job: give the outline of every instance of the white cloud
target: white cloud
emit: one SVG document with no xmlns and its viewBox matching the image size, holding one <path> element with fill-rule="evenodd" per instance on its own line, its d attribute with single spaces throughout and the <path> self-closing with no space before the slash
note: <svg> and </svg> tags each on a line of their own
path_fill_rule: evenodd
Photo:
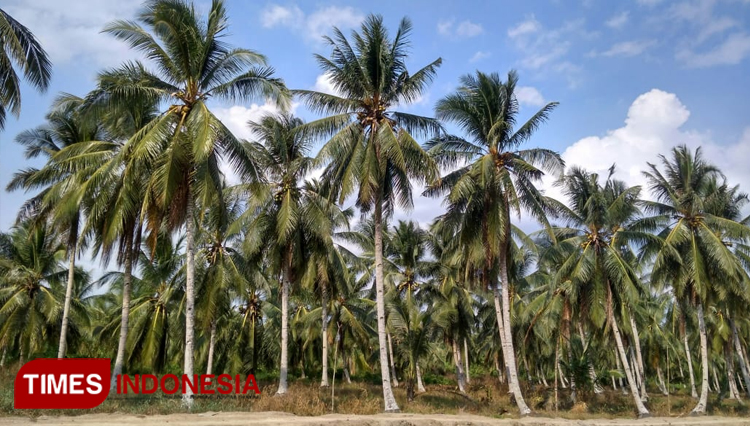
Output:
<svg viewBox="0 0 750 426">
<path fill-rule="evenodd" d="M 655 44 L 655 41 L 651 40 L 644 40 L 642 41 L 627 41 L 614 44 L 610 49 L 602 53 L 602 56 L 613 57 L 615 56 L 630 57 L 639 55 Z"/>
<path fill-rule="evenodd" d="M 330 74 L 325 73 L 318 76 L 312 90 L 316 90 L 315 91 L 339 96 L 340 94 L 335 88 L 332 82 L 331 83 Z"/>
<path fill-rule="evenodd" d="M 273 103 L 266 103 L 261 105 L 253 103 L 248 107 L 237 105 L 226 107 L 213 108 L 212 111 L 217 118 L 239 139 L 251 140 L 253 136 L 248 126 L 248 121 L 257 121 L 265 116 L 280 113 L 280 109 Z M 222 163 L 220 166 L 227 179 L 228 183 L 232 184 L 236 184 L 240 183 L 240 179 L 227 163 Z M 293 115 L 299 104 L 293 102 L 290 111 Z"/>
<path fill-rule="evenodd" d="M 605 22 L 606 26 L 615 29 L 620 29 L 628 22 L 629 18 L 629 11 L 625 11 L 621 13 L 614 16 Z"/>
<path fill-rule="evenodd" d="M 516 38 L 523 35 L 534 33 L 540 31 L 542 27 L 540 23 L 535 19 L 534 15 L 532 15 L 524 21 L 509 29 L 507 33 L 510 38 Z"/>
<path fill-rule="evenodd" d="M 302 24 L 304 19 L 304 14 L 300 8 L 296 6 L 287 7 L 283 7 L 279 5 L 270 5 L 262 11 L 261 16 L 262 25 L 266 28 L 271 28 L 278 25 L 285 26 L 297 26 Z"/>
<path fill-rule="evenodd" d="M 539 107 L 545 105 L 546 102 L 539 90 L 533 87 L 525 86 L 520 86 L 515 89 L 515 94 L 518 101 L 521 106 L 526 106 Z"/>
<path fill-rule="evenodd" d="M 342 7 L 330 6 L 318 9 L 307 15 L 296 5 L 286 7 L 275 4 L 270 4 L 261 13 L 261 23 L 265 28 L 286 27 L 301 35 L 311 42 L 320 43 L 324 35 L 329 34 L 333 27 L 344 30 L 357 27 L 364 19 L 364 15 L 352 7 Z"/>
<path fill-rule="evenodd" d="M 440 20 L 437 25 L 437 30 L 439 34 L 448 37 L 454 36 L 464 38 L 470 38 L 482 34 L 484 30 L 481 24 L 475 23 L 469 20 L 465 20 L 455 25 L 455 19 L 449 20 Z"/>
<path fill-rule="evenodd" d="M 721 145 L 712 141 L 710 134 L 682 129 L 690 117 L 690 112 L 675 94 L 654 89 L 639 96 L 630 106 L 624 126 L 607 132 L 604 136 L 591 136 L 580 139 L 565 150 L 562 155 L 567 167 L 576 165 L 601 175 L 606 174 L 611 164 L 616 164 L 617 177 L 632 185 L 642 185 L 644 189 L 644 196 L 648 196 L 646 181 L 641 172 L 647 167 L 647 162 L 657 163 L 659 154 L 668 154 L 671 148 L 680 144 L 687 144 L 692 150 L 701 145 L 707 158 L 722 168 L 732 184 L 750 182 L 750 172 L 746 165 L 746 159 L 750 157 L 750 127 L 746 130 L 743 136 L 737 143 L 730 145 Z M 545 179 L 545 189 L 548 195 L 560 197 L 559 189 L 551 185 L 551 177 Z"/>
<path fill-rule="evenodd" d="M 33 32 L 49 55 L 55 66 L 74 64 L 89 63 L 98 68 L 104 66 L 116 66 L 125 60 L 139 57 L 138 53 L 109 35 L 100 33 L 105 25 L 117 19 L 132 19 L 142 4 L 142 0 L 123 0 L 115 2 L 96 1 L 92 2 L 73 2 L 54 0 L 10 0 L 3 3 L 3 9 Z"/>
<path fill-rule="evenodd" d="M 566 22 L 560 27 L 552 29 L 545 28 L 534 16 L 530 16 L 524 21 L 510 28 L 507 32 L 509 38 L 515 47 L 521 54 L 519 62 L 521 67 L 541 73 L 554 74 L 567 78 L 570 86 L 576 86 L 579 81 L 580 66 L 573 63 L 567 57 L 573 45 L 573 40 L 578 41 L 593 38 L 596 34 L 585 30 L 584 22 L 582 19 Z"/>
<path fill-rule="evenodd" d="M 492 53 L 483 51 L 477 51 L 469 60 L 469 62 L 473 63 L 490 57 Z"/>
<path fill-rule="evenodd" d="M 750 35 L 743 33 L 736 33 L 729 36 L 721 43 L 706 51 L 700 52 L 696 52 L 691 49 L 683 49 L 676 54 L 676 58 L 680 60 L 686 65 L 690 67 L 700 68 L 721 65 L 734 65 L 741 62 L 750 55 Z"/>
</svg>

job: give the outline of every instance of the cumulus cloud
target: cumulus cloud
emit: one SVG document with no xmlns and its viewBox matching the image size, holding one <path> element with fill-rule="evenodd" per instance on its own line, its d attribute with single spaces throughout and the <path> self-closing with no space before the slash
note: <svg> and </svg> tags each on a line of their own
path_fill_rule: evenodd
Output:
<svg viewBox="0 0 750 426">
<path fill-rule="evenodd" d="M 340 94 L 335 88 L 332 82 L 329 74 L 325 73 L 318 76 L 314 85 L 312 88 L 312 90 L 333 95 L 340 96 Z"/>
<path fill-rule="evenodd" d="M 521 36 L 537 32 L 541 30 L 542 28 L 541 24 L 536 19 L 533 14 L 525 20 L 519 23 L 515 26 L 510 28 L 507 33 L 510 38 L 517 38 Z"/>
<path fill-rule="evenodd" d="M 539 90 L 533 87 L 525 86 L 520 86 L 515 89 L 515 94 L 518 101 L 521 106 L 525 106 L 538 107 L 545 105 L 546 101 Z"/>
<path fill-rule="evenodd" d="M 605 22 L 605 25 L 613 29 L 620 29 L 628 22 L 629 18 L 629 11 L 625 11 L 621 13 L 614 16 Z"/>
<path fill-rule="evenodd" d="M 750 157 L 750 127 L 746 130 L 740 140 L 733 144 L 717 144 L 711 139 L 710 134 L 683 129 L 690 116 L 690 112 L 675 94 L 654 89 L 639 96 L 630 106 L 623 126 L 607 132 L 604 136 L 591 136 L 580 139 L 566 149 L 562 154 L 567 166 L 579 166 L 602 175 L 607 173 L 610 166 L 616 164 L 617 172 L 616 177 L 625 181 L 631 185 L 642 185 L 646 197 L 646 181 L 641 173 L 647 166 L 646 162 L 657 163 L 659 154 L 667 154 L 672 147 L 684 143 L 692 149 L 701 146 L 707 158 L 722 168 L 732 184 L 750 182 L 750 173 L 746 165 L 746 159 Z M 544 186 L 548 194 L 562 199 L 559 189 L 552 186 L 552 178 L 546 178 Z"/>
<path fill-rule="evenodd" d="M 352 7 L 344 7 L 330 6 L 318 9 L 310 14 L 306 14 L 296 5 L 286 7 L 275 4 L 270 4 L 262 11 L 260 19 L 264 28 L 286 27 L 301 35 L 307 40 L 318 43 L 322 41 L 322 37 L 330 32 L 334 26 L 342 30 L 358 27 L 364 19 L 364 15 Z"/>
<path fill-rule="evenodd" d="M 464 38 L 470 38 L 482 34 L 484 30 L 481 24 L 475 23 L 468 20 L 464 20 L 455 25 L 455 20 L 442 20 L 438 22 L 437 27 L 438 34 L 449 37 L 454 36 Z"/>
<path fill-rule="evenodd" d="M 3 3 L 3 9 L 25 25 L 33 32 L 50 56 L 53 63 L 57 66 L 88 62 L 97 65 L 92 71 L 92 75 L 97 67 L 118 65 L 124 60 L 140 56 L 125 44 L 108 35 L 100 33 L 103 27 L 108 23 L 118 19 L 132 19 L 142 4 L 142 0 L 123 0 L 115 2 L 96 1 L 92 2 L 72 2 L 53 0 L 8 0 Z"/>
</svg>

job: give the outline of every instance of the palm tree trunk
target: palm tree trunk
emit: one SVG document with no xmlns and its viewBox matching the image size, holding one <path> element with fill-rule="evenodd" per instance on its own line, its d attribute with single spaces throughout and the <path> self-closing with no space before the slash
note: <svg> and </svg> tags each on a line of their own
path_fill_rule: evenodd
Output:
<svg viewBox="0 0 750 426">
<path fill-rule="evenodd" d="M 343 357 L 344 366 L 343 371 L 347 384 L 351 384 L 351 380 L 349 368 L 350 359 L 348 354 Z M 342 353 L 344 349 L 342 343 Z"/>
<path fill-rule="evenodd" d="M 512 324 L 510 314 L 510 283 L 508 271 L 509 250 L 511 237 L 510 218 L 510 205 L 507 193 L 504 193 L 504 219 L 499 258 L 498 257 L 499 264 L 501 285 L 502 311 L 503 324 L 506 326 L 502 328 L 505 334 L 505 339 L 503 349 L 504 355 L 508 369 L 508 373 L 509 389 L 514 396 L 521 416 L 525 416 L 531 413 L 531 409 L 527 405 L 523 397 L 517 373 L 515 354 L 512 331 Z M 495 287 L 495 297 L 497 300 L 497 284 Z"/>
<path fill-rule="evenodd" d="M 665 385 L 661 368 L 657 364 L 657 374 L 658 382 L 660 390 L 664 396 L 668 395 L 668 391 Z"/>
<path fill-rule="evenodd" d="M 640 418 L 650 416 L 649 412 L 644 405 L 641 399 L 628 362 L 619 328 L 613 311 L 612 300 L 612 290 L 608 282 L 608 315 L 616 343 L 617 348 L 630 388 Z"/>
<path fill-rule="evenodd" d="M 467 384 L 471 382 L 470 376 L 469 365 L 469 358 L 468 341 L 466 337 L 464 339 L 464 354 L 465 370 L 466 382 Z"/>
<path fill-rule="evenodd" d="M 194 324 L 195 316 L 194 307 L 195 301 L 194 276 L 195 272 L 194 257 L 195 224 L 193 215 L 194 203 L 192 194 L 188 193 L 187 199 L 186 224 L 186 279 L 185 298 L 186 302 L 185 315 L 185 346 L 183 374 L 185 374 L 189 377 L 193 377 L 194 365 Z M 192 391 L 188 385 L 182 398 L 185 405 L 191 407 L 193 402 Z"/>
<path fill-rule="evenodd" d="M 501 384 L 503 383 L 503 373 L 500 367 L 499 358 L 499 353 L 495 352 L 493 357 L 496 370 L 498 374 L 498 379 Z"/>
<path fill-rule="evenodd" d="M 748 370 L 747 360 L 745 359 L 739 338 L 735 322 L 733 318 L 729 320 L 732 329 L 734 349 L 739 359 L 740 368 L 744 381 L 744 385 L 746 394 L 750 397 L 750 373 Z"/>
<path fill-rule="evenodd" d="M 67 332 L 69 320 L 70 308 L 74 283 L 75 263 L 77 248 L 77 223 L 69 230 L 70 235 L 68 251 L 69 263 L 68 276 L 61 328 L 58 351 L 58 358 L 64 358 L 67 347 Z"/>
<path fill-rule="evenodd" d="M 276 394 L 281 395 L 285 394 L 288 389 L 288 352 L 289 318 L 289 294 L 290 288 L 292 252 L 293 248 L 291 244 L 287 248 L 283 267 L 282 290 L 282 316 L 281 339 L 280 373 L 279 384 Z"/>
<path fill-rule="evenodd" d="M 321 335 L 322 339 L 322 374 L 320 386 L 325 387 L 329 386 L 328 373 L 328 336 L 327 332 L 328 318 L 328 291 L 326 283 L 321 282 L 321 302 L 322 308 L 321 312 L 322 326 L 322 331 Z"/>
<path fill-rule="evenodd" d="M 697 312 L 699 327 L 701 354 L 702 378 L 701 391 L 699 401 L 695 408 L 690 412 L 693 414 L 705 414 L 707 406 L 708 390 L 708 386 L 709 382 L 707 336 L 702 303 L 698 303 Z"/>
<path fill-rule="evenodd" d="M 456 370 L 457 381 L 460 393 L 466 393 L 465 384 L 465 377 L 461 357 L 461 352 L 459 348 L 455 339 L 453 339 L 452 344 L 454 363 Z"/>
<path fill-rule="evenodd" d="M 646 381 L 645 370 L 643 362 L 639 335 L 637 325 L 632 314 L 631 313 L 630 318 L 631 327 L 633 334 L 634 343 L 638 364 L 640 387 L 641 397 L 645 402 L 648 398 L 646 387 Z"/>
<path fill-rule="evenodd" d="M 424 386 L 422 377 L 421 370 L 418 364 L 417 364 L 416 368 L 417 382 L 417 392 L 420 393 L 425 393 L 426 391 L 425 387 Z"/>
<path fill-rule="evenodd" d="M 595 370 L 592 362 L 589 358 L 588 363 L 589 371 L 589 375 L 590 379 L 593 384 L 594 392 L 596 394 L 601 394 L 604 390 L 598 382 Z M 578 324 L 579 333 L 584 346 L 586 345 L 586 337 L 584 333 L 582 321 L 579 321 Z"/>
<path fill-rule="evenodd" d="M 507 368 L 507 373 L 509 390 L 513 395 L 515 399 L 521 415 L 526 416 L 532 412 L 526 404 L 521 391 L 517 374 L 515 351 L 513 346 L 510 317 L 509 284 L 507 270 L 507 263 L 505 253 L 502 253 L 500 257 L 502 286 L 501 290 L 497 288 L 499 284 L 495 286 L 494 293 L 496 312 L 498 317 L 502 318 L 502 323 L 499 323 L 500 331 L 503 335 L 502 343 L 503 353 Z"/>
<path fill-rule="evenodd" d="M 677 364 L 679 369 L 680 378 L 683 379 L 684 379 L 684 373 L 681 361 L 678 356 L 677 360 Z"/>
<path fill-rule="evenodd" d="M 711 365 L 710 368 L 712 375 L 713 381 L 713 385 L 716 393 L 719 394 L 721 393 L 721 389 L 719 381 L 717 375 L 715 366 Z"/>
<path fill-rule="evenodd" d="M 251 337 L 250 337 L 252 348 L 251 350 L 253 359 L 252 362 L 251 373 L 254 375 L 257 369 L 257 354 L 256 335 L 255 331 L 256 325 L 256 321 L 255 316 L 256 315 L 252 314 L 251 333 Z"/>
<path fill-rule="evenodd" d="M 537 368 L 538 373 L 542 383 L 545 387 L 546 388 L 550 387 L 546 379 L 544 372 L 541 368 Z"/>
<path fill-rule="evenodd" d="M 396 372 L 394 355 L 392 345 L 392 339 L 390 333 L 387 333 L 388 355 L 389 355 L 390 365 L 389 363 L 391 380 L 394 387 L 398 387 L 399 385 Z"/>
<path fill-rule="evenodd" d="M 688 344 L 687 333 L 686 331 L 683 335 L 683 341 L 686 354 L 691 390 L 691 397 L 696 398 L 698 397 L 696 390 L 692 360 L 690 349 Z"/>
<path fill-rule="evenodd" d="M 213 368 L 213 363 L 215 347 L 216 335 L 216 320 L 211 322 L 210 332 L 209 349 L 207 367 L 206 374 L 211 376 Z"/>
<path fill-rule="evenodd" d="M 567 383 L 561 368 L 560 361 L 560 356 L 558 355 L 556 362 L 556 369 L 558 376 L 559 374 L 561 387 L 563 389 L 567 389 Z"/>
<path fill-rule="evenodd" d="M 618 353 L 617 349 L 615 349 L 615 353 L 616 365 L 618 371 L 622 373 L 624 373 L 620 359 L 619 353 Z M 628 393 L 627 392 L 625 388 L 623 378 L 619 376 L 619 382 L 620 388 L 621 388 L 624 395 Z"/>
<path fill-rule="evenodd" d="M 132 269 L 133 265 L 133 254 L 134 250 L 132 237 L 129 235 L 125 244 L 122 301 L 121 323 L 119 340 L 114 369 L 112 374 L 110 387 L 112 392 L 116 391 L 117 378 L 122 372 L 124 363 L 128 332 L 131 295 Z"/>
<path fill-rule="evenodd" d="M 742 401 L 737 386 L 735 370 L 734 363 L 734 357 L 729 347 L 731 345 L 727 344 L 725 348 L 726 367 L 727 379 L 728 379 L 729 397 L 738 401 Z"/>
<path fill-rule="evenodd" d="M 384 399 L 384 408 L 386 412 L 398 412 L 399 408 L 394 396 L 391 386 L 390 375 L 388 371 L 388 358 L 386 336 L 385 305 L 384 300 L 383 240 L 382 207 L 382 201 L 380 196 L 375 203 L 374 220 L 375 234 L 374 236 L 375 242 L 376 299 L 379 351 L 382 384 Z"/>
<path fill-rule="evenodd" d="M 633 375 L 636 380 L 636 385 L 639 390 L 639 395 L 641 395 L 641 399 L 645 402 L 645 400 L 641 392 L 642 385 L 643 381 L 641 376 L 640 371 L 637 366 L 637 361 L 633 350 L 633 346 L 628 347 L 628 352 L 630 365 L 633 370 Z"/>
</svg>

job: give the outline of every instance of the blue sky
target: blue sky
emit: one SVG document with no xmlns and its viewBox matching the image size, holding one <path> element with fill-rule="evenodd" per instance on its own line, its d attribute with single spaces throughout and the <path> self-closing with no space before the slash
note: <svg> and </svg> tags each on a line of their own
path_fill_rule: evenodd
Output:
<svg viewBox="0 0 750 426">
<path fill-rule="evenodd" d="M 328 52 L 320 37 L 334 25 L 345 31 L 356 27 L 367 13 L 380 13 L 393 30 L 404 15 L 414 21 L 410 67 L 414 70 L 441 56 L 444 61 L 433 84 L 418 103 L 407 107 L 409 112 L 431 115 L 435 101 L 456 88 L 460 75 L 478 70 L 503 73 L 516 68 L 520 74 L 522 115 L 528 116 L 547 101 L 561 102 L 549 121 L 530 143 L 559 151 L 569 165 L 576 164 L 602 172 L 616 161 L 622 178 L 634 184 L 642 183 L 639 171 L 658 154 L 679 143 L 704 147 L 707 157 L 723 167 L 731 181 L 748 188 L 750 149 L 750 9 L 749 0 L 691 0 L 679 3 L 661 0 L 606 1 L 602 0 L 509 2 L 421 1 L 379 1 L 377 9 L 367 9 L 374 3 L 334 1 L 276 2 L 229 0 L 230 32 L 227 42 L 263 52 L 289 87 L 330 90 L 312 55 Z M 54 74 L 50 90 L 42 96 L 24 89 L 21 119 L 10 118 L 0 137 L 0 185 L 4 188 L 13 172 L 30 164 L 12 139 L 21 131 L 39 125 L 54 96 L 61 91 L 82 95 L 91 89 L 97 71 L 139 56 L 118 41 L 98 32 L 109 20 L 133 17 L 141 2 L 136 0 L 4 0 L 2 8 L 29 27 L 38 37 L 53 59 Z M 274 108 L 260 100 L 256 104 L 214 105 L 216 112 L 237 135 L 247 137 L 244 122 Z M 26 194 L 0 192 L 0 230 L 9 228 Z M 439 212 L 440 201 L 415 197 L 415 209 L 410 216 L 425 223 Z M 295 112 L 307 119 L 314 118 L 299 105 Z M 207 10 L 207 2 L 195 2 L 199 10 Z"/>
</svg>

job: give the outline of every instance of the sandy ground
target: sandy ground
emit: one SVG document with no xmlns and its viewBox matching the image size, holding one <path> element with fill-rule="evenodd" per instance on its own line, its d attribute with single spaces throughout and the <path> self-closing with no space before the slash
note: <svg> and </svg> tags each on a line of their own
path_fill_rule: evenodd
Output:
<svg viewBox="0 0 750 426">
<path fill-rule="evenodd" d="M 0 425 L 23 425 L 27 424 L 73 426 L 98 425 L 121 426 L 137 425 L 141 426 L 188 425 L 204 426 L 217 425 L 223 426 L 256 425 L 275 425 L 298 426 L 331 425 L 365 426 L 406 425 L 424 426 L 443 425 L 449 426 L 468 425 L 480 426 L 485 425 L 553 426 L 580 425 L 611 425 L 620 426 L 631 425 L 646 426 L 669 425 L 750 425 L 750 418 L 704 417 L 628 419 L 571 420 L 534 417 L 519 419 L 497 419 L 473 415 L 400 414 L 356 415 L 334 414 L 316 417 L 302 417 L 280 412 L 260 412 L 258 413 L 213 413 L 157 415 L 152 416 L 113 414 L 84 415 L 72 417 L 48 417 L 44 416 L 33 419 L 17 417 L 0 417 Z"/>
</svg>

